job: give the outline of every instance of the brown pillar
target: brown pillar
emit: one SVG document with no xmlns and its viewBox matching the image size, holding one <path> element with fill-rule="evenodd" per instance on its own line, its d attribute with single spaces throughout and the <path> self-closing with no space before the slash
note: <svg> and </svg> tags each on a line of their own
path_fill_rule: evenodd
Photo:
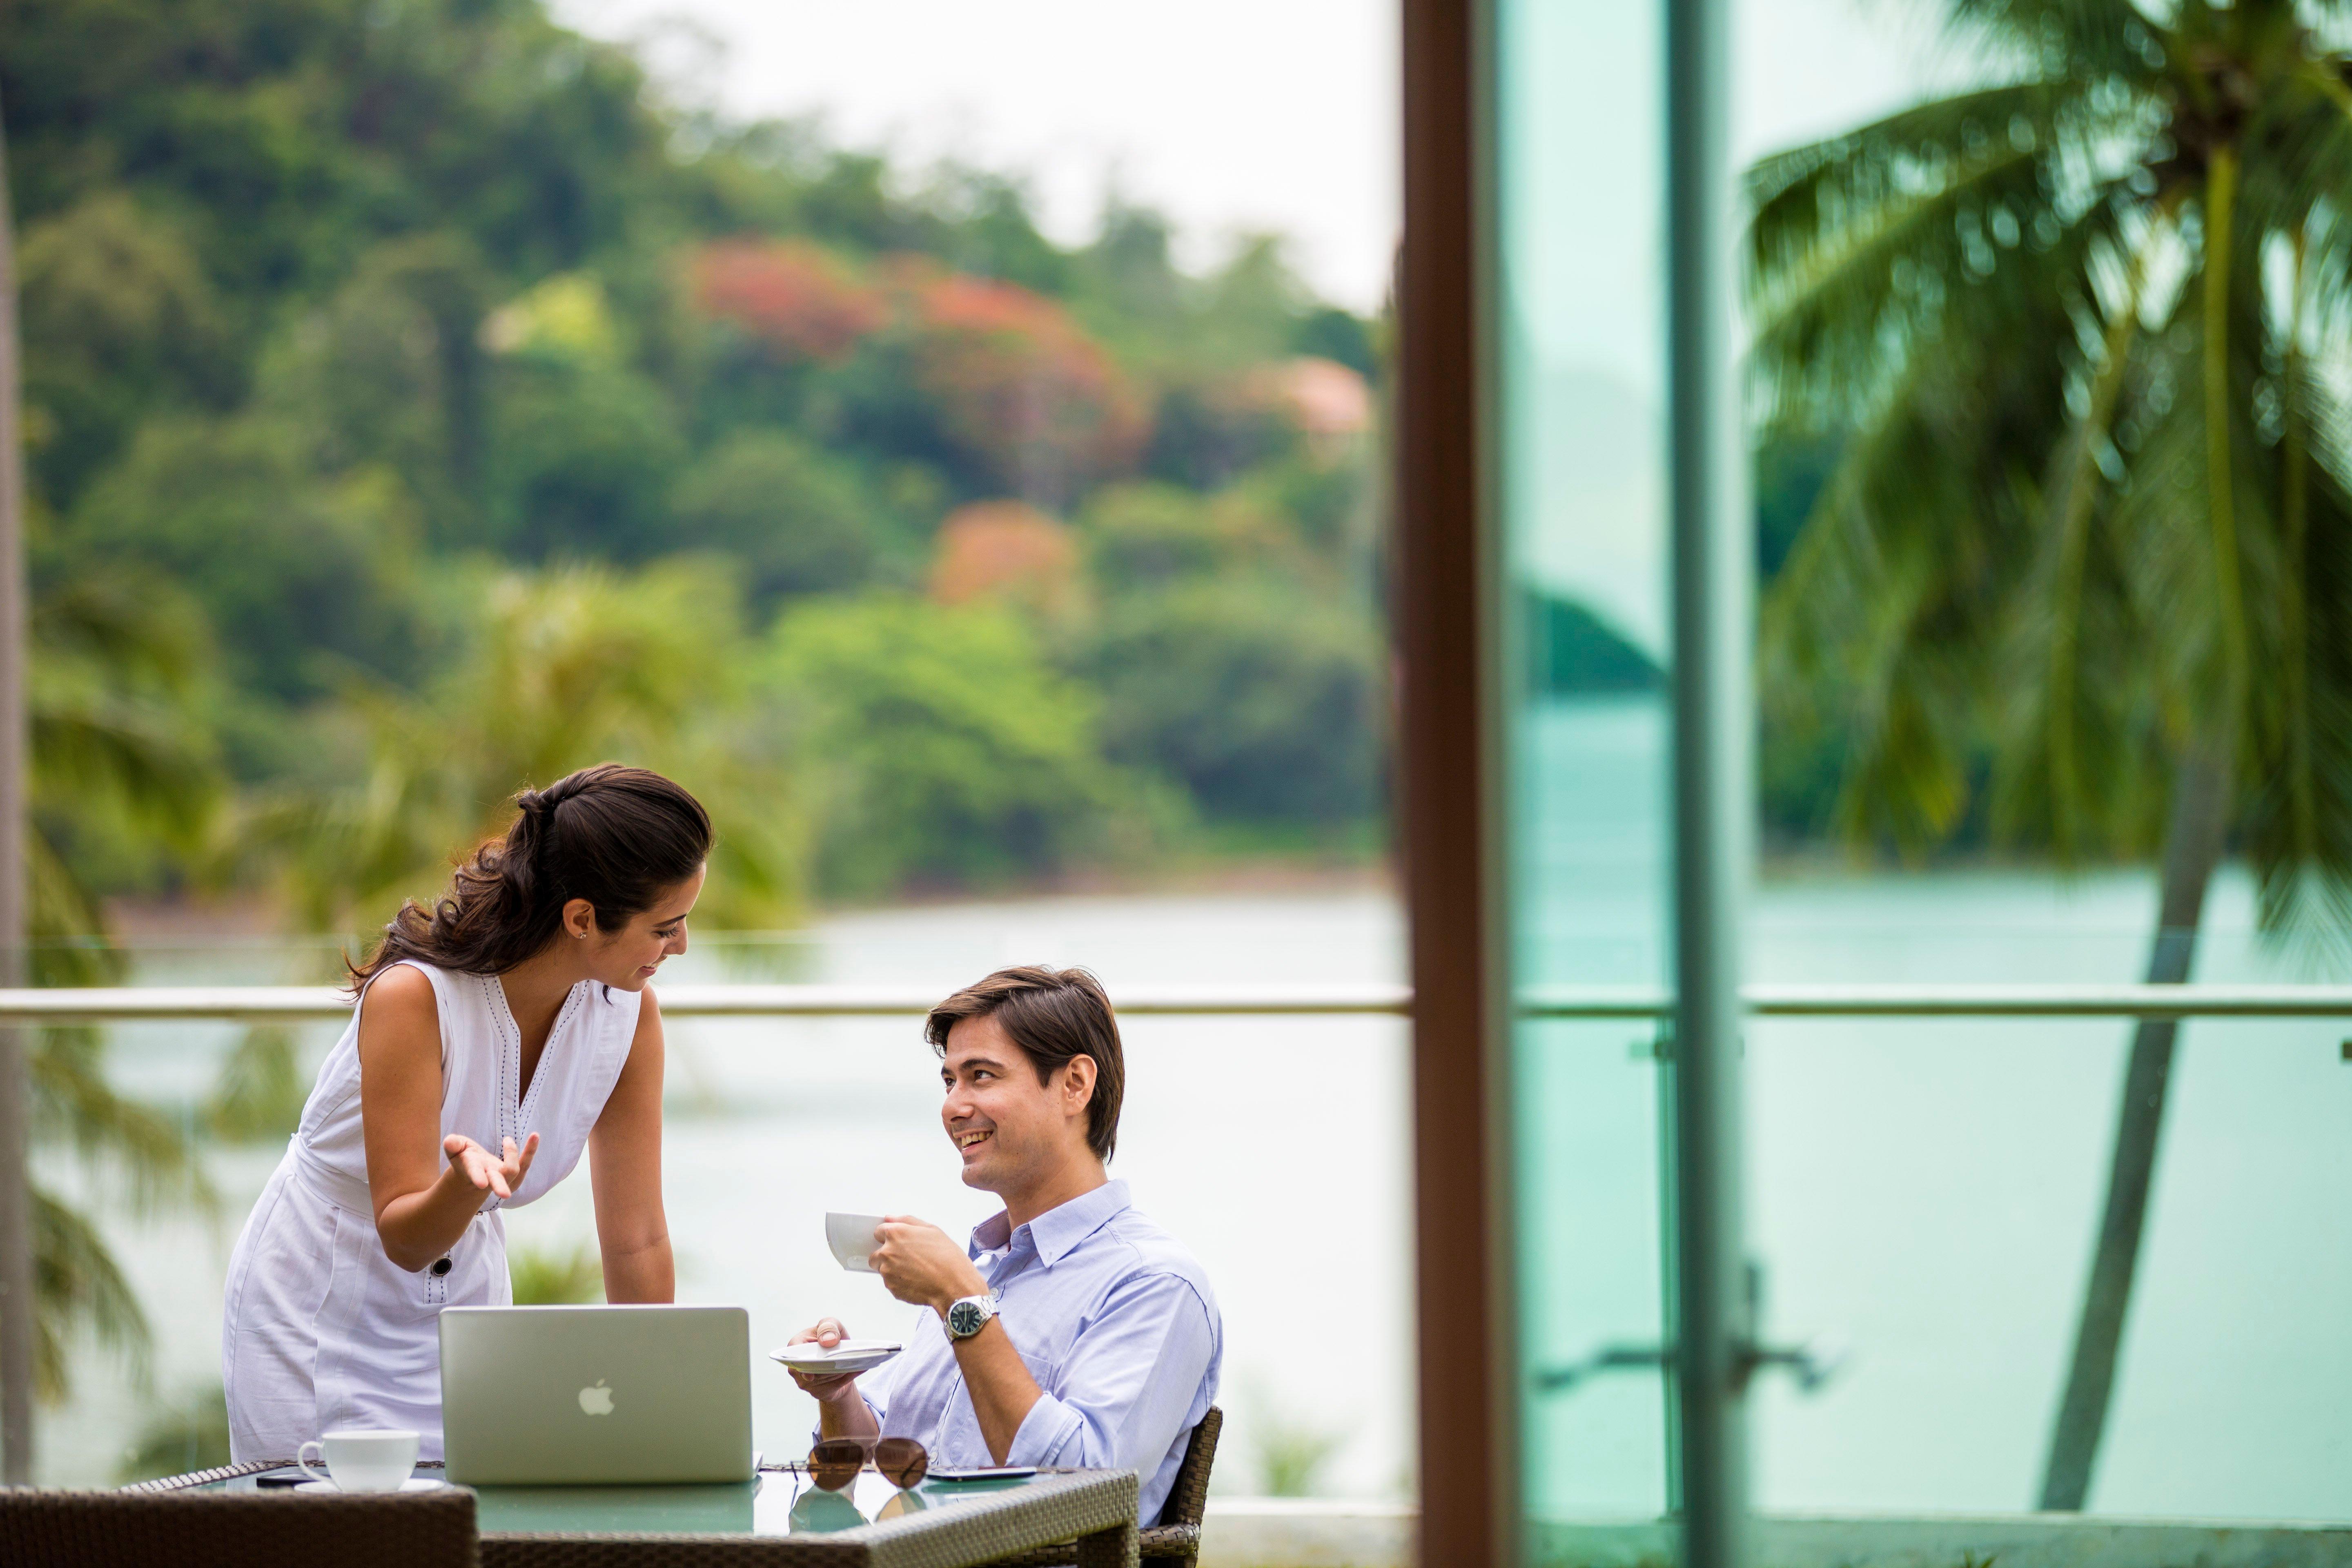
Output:
<svg viewBox="0 0 2352 1568">
<path fill-rule="evenodd" d="M 1465 0 L 1405 0 L 1402 15 L 1404 231 L 1398 277 L 1394 621 L 1400 668 L 1399 799 L 1414 1008 L 1413 1064 L 1422 1560 L 1429 1564 L 1501 1564 L 1517 1562 L 1517 1484 L 1499 1067 L 1501 1034 L 1496 867 L 1499 781 L 1495 756 L 1494 573 L 1479 418 L 1489 401 L 1479 332 L 1482 10 Z"/>
</svg>

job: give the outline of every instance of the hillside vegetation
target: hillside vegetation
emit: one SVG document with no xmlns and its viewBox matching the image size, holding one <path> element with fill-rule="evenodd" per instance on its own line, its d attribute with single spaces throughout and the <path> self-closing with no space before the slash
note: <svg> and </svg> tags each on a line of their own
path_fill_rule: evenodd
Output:
<svg viewBox="0 0 2352 1568">
<path fill-rule="evenodd" d="M 489 826 L 512 789 L 608 754 L 677 769 L 713 800 L 730 858 L 710 914 L 742 925 L 786 921 L 808 900 L 980 886 L 1213 849 L 1355 846 L 1377 840 L 1384 694 L 1376 615 L 1376 324 L 1314 299 L 1263 238 L 1204 278 L 1174 267 L 1166 222 L 1113 199 L 1088 245 L 1049 242 L 1017 180 L 973 169 L 904 170 L 788 124 L 735 125 L 666 108 L 630 54 L 557 27 L 535 0 L 20 0 L 0 8 L 0 75 L 20 243 L 41 672 L 51 699 L 126 754 L 41 792 L 42 837 L 78 924 L 100 894 L 268 887 L 294 923 L 342 930 L 380 921 L 394 891 L 427 891 L 453 843 Z"/>
</svg>

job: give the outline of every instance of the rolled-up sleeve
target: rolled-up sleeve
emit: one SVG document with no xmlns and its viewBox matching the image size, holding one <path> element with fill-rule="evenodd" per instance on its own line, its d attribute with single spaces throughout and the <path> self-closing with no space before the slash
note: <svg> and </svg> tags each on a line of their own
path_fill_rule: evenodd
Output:
<svg viewBox="0 0 2352 1568">
<path fill-rule="evenodd" d="M 1191 1283 L 1173 1273 L 1130 1278 L 1114 1289 L 1078 1335 L 1055 1375 L 1056 1391 L 1043 1394 L 1025 1416 L 1005 1457 L 1007 1464 L 1048 1467 L 1131 1468 L 1141 1471 L 1146 1483 L 1181 1432 L 1214 1354 L 1214 1331 L 1207 1306 Z"/>
</svg>

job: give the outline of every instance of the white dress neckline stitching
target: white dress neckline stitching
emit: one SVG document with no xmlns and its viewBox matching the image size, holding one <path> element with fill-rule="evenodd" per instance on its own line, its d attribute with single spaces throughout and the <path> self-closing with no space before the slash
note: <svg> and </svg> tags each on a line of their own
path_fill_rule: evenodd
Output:
<svg viewBox="0 0 2352 1568">
<path fill-rule="evenodd" d="M 520 1026 L 512 1015 L 499 977 L 494 974 L 480 976 L 500 1050 L 499 1057 L 499 1109 L 502 1137 L 523 1138 L 527 1122 L 539 1100 L 552 1064 L 550 1058 L 580 1005 L 589 982 L 578 982 L 572 987 L 551 1025 L 528 1090 L 517 1095 L 521 1081 Z"/>
</svg>

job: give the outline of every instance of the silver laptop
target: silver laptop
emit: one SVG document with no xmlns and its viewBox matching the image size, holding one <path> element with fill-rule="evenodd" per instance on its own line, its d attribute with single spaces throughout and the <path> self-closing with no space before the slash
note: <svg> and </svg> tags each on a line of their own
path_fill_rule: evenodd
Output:
<svg viewBox="0 0 2352 1568">
<path fill-rule="evenodd" d="M 733 1482 L 753 1479 L 748 1313 L 739 1307 L 633 1305 L 446 1308 L 439 1319 L 445 1456 L 450 1480 L 467 1484 L 538 1484 Z"/>
</svg>

